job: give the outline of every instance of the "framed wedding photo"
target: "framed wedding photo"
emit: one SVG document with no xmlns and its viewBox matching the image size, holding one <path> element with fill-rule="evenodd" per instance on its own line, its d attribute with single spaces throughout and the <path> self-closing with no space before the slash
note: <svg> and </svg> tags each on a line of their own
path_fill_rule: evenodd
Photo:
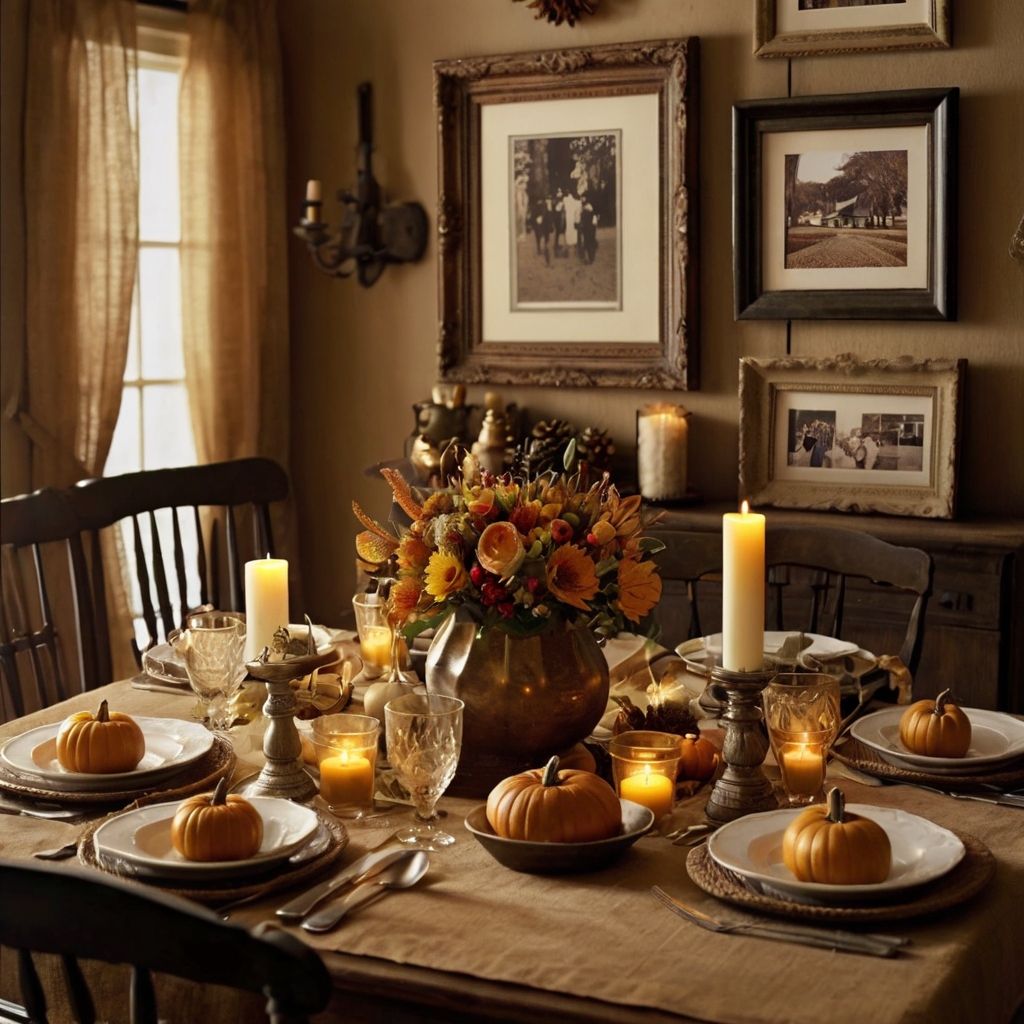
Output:
<svg viewBox="0 0 1024 1024">
<path fill-rule="evenodd" d="M 762 57 L 794 57 L 878 50 L 945 48 L 951 45 L 950 11 L 952 0 L 755 0 L 754 55 Z"/>
<path fill-rule="evenodd" d="M 449 382 L 582 387 L 605 386 L 686 389 L 698 386 L 697 183 L 698 39 L 681 39 L 435 62 L 434 86 L 439 135 L 438 229 L 440 265 L 439 376 Z"/>
<path fill-rule="evenodd" d="M 958 88 L 744 101 L 733 107 L 733 185 L 734 313 L 736 319 L 851 319 L 956 320 Z"/>
<path fill-rule="evenodd" d="M 807 509 L 886 513 L 906 516 L 954 518 L 956 506 L 956 488 L 966 360 L 859 360 L 849 354 L 830 359 L 781 358 L 767 361 L 744 356 L 740 363 L 740 488 L 751 504 Z"/>
</svg>

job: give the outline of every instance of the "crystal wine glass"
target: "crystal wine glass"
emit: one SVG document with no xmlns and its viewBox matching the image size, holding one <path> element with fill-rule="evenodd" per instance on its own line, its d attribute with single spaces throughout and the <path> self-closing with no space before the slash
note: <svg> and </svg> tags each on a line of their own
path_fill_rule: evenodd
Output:
<svg viewBox="0 0 1024 1024">
<path fill-rule="evenodd" d="M 388 759 L 398 779 L 410 793 L 414 804 L 416 824 L 399 831 L 395 837 L 398 841 L 417 845 L 426 850 L 453 845 L 455 837 L 432 824 L 440 817 L 435 810 L 437 801 L 454 777 L 461 748 L 464 702 L 456 698 L 434 694 L 408 694 L 389 701 L 385 706 L 385 728 Z"/>
<path fill-rule="evenodd" d="M 228 700 L 237 690 L 246 674 L 244 655 L 246 624 L 244 620 L 227 612 L 206 612 L 188 616 L 185 628 L 171 634 L 167 640 L 183 659 L 191 687 L 203 703 L 208 726 L 213 731 L 226 731 L 229 727 Z"/>
</svg>

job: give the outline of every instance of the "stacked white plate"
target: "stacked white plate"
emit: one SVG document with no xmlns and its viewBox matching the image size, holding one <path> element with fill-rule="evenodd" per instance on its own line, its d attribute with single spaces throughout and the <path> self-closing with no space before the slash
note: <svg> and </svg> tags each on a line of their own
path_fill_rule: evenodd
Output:
<svg viewBox="0 0 1024 1024">
<path fill-rule="evenodd" d="M 866 715 L 851 726 L 850 734 L 863 745 L 873 750 L 887 763 L 907 770 L 937 775 L 968 775 L 993 773 L 1024 757 L 1024 722 L 1005 714 L 982 709 L 962 708 L 972 726 L 971 746 L 963 758 L 928 757 L 911 753 L 904 748 L 899 739 L 899 723 L 906 708 L 897 706 Z"/>
<path fill-rule="evenodd" d="M 896 809 L 849 803 L 846 811 L 874 820 L 886 831 L 892 848 L 892 863 L 889 877 L 882 883 L 855 885 L 830 885 L 798 881 L 784 863 L 782 852 L 783 836 L 787 827 L 805 808 L 790 808 L 748 815 L 722 826 L 708 839 L 708 853 L 720 866 L 741 876 L 750 887 L 766 896 L 803 903 L 826 905 L 840 905 L 905 898 L 906 891 L 941 877 L 953 869 L 965 855 L 964 845 L 956 835 L 924 818 Z"/>
<path fill-rule="evenodd" d="M 171 823 L 181 801 L 150 805 L 111 818 L 97 829 L 92 838 L 99 863 L 109 869 L 141 877 L 198 882 L 214 881 L 259 873 L 285 861 L 312 839 L 320 821 L 312 809 L 283 799 L 253 796 L 250 801 L 260 814 L 263 822 L 263 840 L 258 852 L 249 859 L 217 862 L 187 860 L 172 846 Z"/>
<path fill-rule="evenodd" d="M 69 771 L 60 765 L 56 756 L 56 739 L 61 723 L 53 723 L 30 730 L 8 741 L 0 750 L 0 761 L 23 781 L 37 789 L 47 789 L 57 793 L 87 792 L 91 793 L 126 792 L 151 788 L 167 782 L 203 757 L 213 747 L 214 735 L 200 723 L 173 719 L 134 717 L 145 737 L 146 751 L 138 766 L 130 772 L 96 774 Z"/>
</svg>

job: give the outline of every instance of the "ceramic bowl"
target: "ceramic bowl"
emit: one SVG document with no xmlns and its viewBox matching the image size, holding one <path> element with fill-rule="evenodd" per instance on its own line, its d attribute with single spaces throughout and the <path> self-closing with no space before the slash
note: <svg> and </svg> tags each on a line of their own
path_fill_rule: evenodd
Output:
<svg viewBox="0 0 1024 1024">
<path fill-rule="evenodd" d="M 656 816 L 647 808 L 627 800 L 620 800 L 622 808 L 622 833 L 604 840 L 574 843 L 536 842 L 507 839 L 497 835 L 486 819 L 486 805 L 476 806 L 466 817 L 464 824 L 486 850 L 502 865 L 516 871 L 538 874 L 580 873 L 604 868 L 616 860 L 653 825 Z"/>
</svg>

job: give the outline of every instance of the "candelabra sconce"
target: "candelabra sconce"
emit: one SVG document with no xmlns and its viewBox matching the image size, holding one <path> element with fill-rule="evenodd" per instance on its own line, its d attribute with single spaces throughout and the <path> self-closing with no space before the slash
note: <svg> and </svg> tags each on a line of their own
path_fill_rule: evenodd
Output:
<svg viewBox="0 0 1024 1024">
<path fill-rule="evenodd" d="M 332 232 L 323 218 L 321 182 L 309 180 L 302 210 L 302 221 L 293 231 L 305 241 L 317 266 L 326 273 L 343 278 L 356 274 L 361 285 L 368 287 L 375 283 L 389 263 L 415 262 L 422 257 L 427 244 L 428 221 L 423 207 L 417 202 L 382 205 L 380 187 L 372 173 L 372 88 L 369 82 L 360 84 L 357 90 L 360 136 L 356 191 L 340 190 L 336 197 L 345 207 L 340 229 Z"/>
</svg>

